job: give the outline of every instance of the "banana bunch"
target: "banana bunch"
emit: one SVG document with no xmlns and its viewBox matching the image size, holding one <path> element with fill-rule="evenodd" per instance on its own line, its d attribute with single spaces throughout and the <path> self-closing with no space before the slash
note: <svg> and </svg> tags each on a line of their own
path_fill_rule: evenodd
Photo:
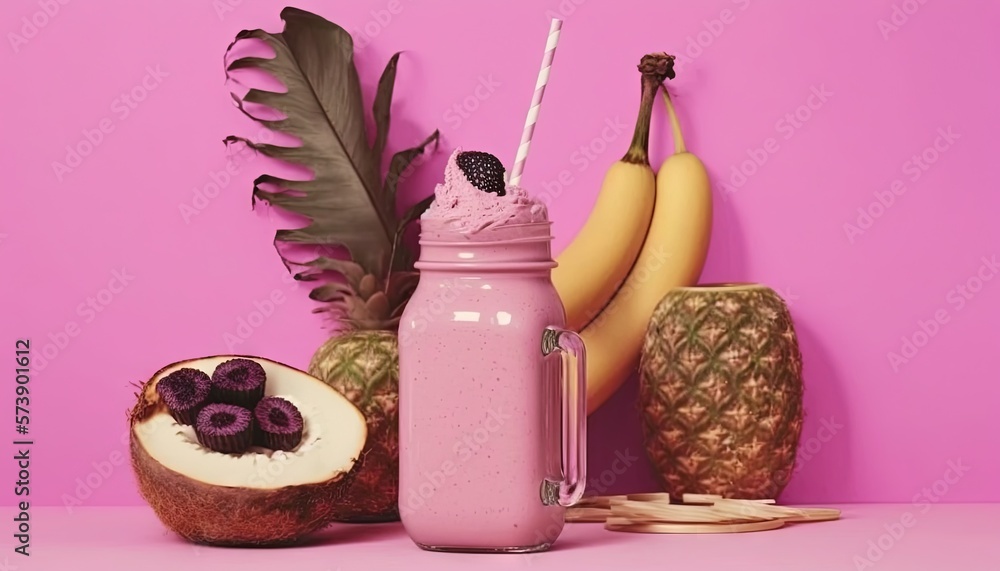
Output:
<svg viewBox="0 0 1000 571">
<path fill-rule="evenodd" d="M 703 163 L 685 147 L 677 116 L 665 86 L 663 96 L 672 126 L 675 150 L 654 175 L 648 159 L 648 138 L 652 104 L 665 76 L 673 78 L 673 57 L 662 53 L 643 57 L 643 96 L 633 138 L 628 154 L 609 168 L 594 208 L 573 242 L 558 256 L 552 279 L 566 309 L 568 327 L 580 333 L 587 349 L 587 398 L 589 414 L 605 402 L 636 368 L 645 331 L 655 307 L 671 288 L 697 283 L 706 257 L 711 233 L 712 199 L 709 180 Z"/>
</svg>

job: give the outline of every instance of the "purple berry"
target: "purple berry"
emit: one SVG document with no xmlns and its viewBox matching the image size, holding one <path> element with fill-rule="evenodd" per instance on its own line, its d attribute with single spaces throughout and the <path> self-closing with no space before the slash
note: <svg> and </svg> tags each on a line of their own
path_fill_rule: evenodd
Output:
<svg viewBox="0 0 1000 571">
<path fill-rule="evenodd" d="M 456 159 L 456 163 L 468 180 L 477 188 L 488 193 L 494 193 L 498 196 L 505 196 L 506 185 L 504 179 L 505 168 L 499 159 L 491 154 L 479 151 L 466 151 L 459 153 Z"/>
<path fill-rule="evenodd" d="M 205 406 L 198 415 L 195 425 L 195 431 L 199 442 L 204 446 L 217 452 L 226 453 L 241 453 L 245 451 L 251 446 L 253 438 L 253 430 L 252 415 L 250 410 L 236 405 L 220 403 L 214 403 Z"/>
<path fill-rule="evenodd" d="M 237 358 L 221 363 L 214 371 L 211 381 L 211 402 L 232 404 L 251 409 L 264 397 L 266 376 L 264 369 L 258 362 L 249 359 Z"/>
<path fill-rule="evenodd" d="M 298 446 L 301 440 L 303 431 L 303 419 L 299 410 L 290 402 L 282 398 L 273 396 L 262 399 L 254 410 L 254 417 L 257 428 L 257 440 L 260 445 L 273 450 L 292 450 Z"/>
<path fill-rule="evenodd" d="M 189 425 L 194 424 L 198 413 L 208 400 L 211 388 L 211 381 L 207 374 L 202 371 L 191 368 L 182 368 L 171 373 L 157 382 L 156 391 L 160 398 L 166 405 L 171 415 L 178 423 Z"/>
</svg>

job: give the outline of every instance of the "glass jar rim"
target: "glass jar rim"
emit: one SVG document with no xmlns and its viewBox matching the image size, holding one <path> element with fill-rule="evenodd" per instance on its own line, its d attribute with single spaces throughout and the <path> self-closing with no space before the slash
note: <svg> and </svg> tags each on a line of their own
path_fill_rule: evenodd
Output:
<svg viewBox="0 0 1000 571">
<path fill-rule="evenodd" d="M 553 238 L 551 231 L 552 221 L 544 221 L 496 226 L 472 232 L 453 231 L 443 230 L 434 232 L 435 237 L 425 236 L 422 227 L 418 242 L 422 245 L 475 247 L 479 246 L 490 247 L 502 243 L 519 243 L 550 242 Z M 546 229 L 545 234 L 517 236 L 518 230 L 533 229 Z M 475 238 L 457 239 L 452 238 L 462 236 Z M 505 234 L 514 234 L 514 237 L 504 237 Z M 444 236 L 446 239 L 439 239 L 438 236 Z M 487 239 L 478 239 L 483 236 Z"/>
</svg>

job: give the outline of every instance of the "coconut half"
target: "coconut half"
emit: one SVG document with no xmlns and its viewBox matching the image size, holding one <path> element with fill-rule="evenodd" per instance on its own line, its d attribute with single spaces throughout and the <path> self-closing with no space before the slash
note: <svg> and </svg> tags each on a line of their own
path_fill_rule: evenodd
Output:
<svg viewBox="0 0 1000 571">
<path fill-rule="evenodd" d="M 211 374 L 218 365 L 237 356 L 215 356 L 175 363 L 162 369 L 143 386 L 130 417 L 132 462 L 142 495 L 167 527 L 193 542 L 220 545 L 266 545 L 291 543 L 332 521 L 338 503 L 355 472 L 354 468 L 367 439 L 366 419 L 353 404 L 323 382 L 295 368 L 258 357 L 240 356 L 261 363 L 267 376 L 265 395 L 279 396 L 293 403 L 301 411 L 304 422 L 302 441 L 291 451 L 274 451 L 255 447 L 240 455 L 219 453 L 200 446 L 192 426 L 177 424 L 154 389 L 160 379 L 185 366 Z"/>
</svg>

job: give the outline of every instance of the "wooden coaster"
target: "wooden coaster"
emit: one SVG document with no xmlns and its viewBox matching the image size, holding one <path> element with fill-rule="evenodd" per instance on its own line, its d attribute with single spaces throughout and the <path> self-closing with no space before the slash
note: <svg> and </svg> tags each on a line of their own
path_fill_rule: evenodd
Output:
<svg viewBox="0 0 1000 571">
<path fill-rule="evenodd" d="M 722 496 L 710 494 L 689 494 L 683 494 L 682 501 L 685 504 L 713 504 L 724 499 Z M 756 500 L 734 500 L 732 501 L 751 502 L 765 504 L 774 504 L 776 503 L 774 499 L 760 499 Z"/>
<path fill-rule="evenodd" d="M 800 523 L 830 521 L 840 519 L 841 511 L 833 508 L 788 508 L 789 514 L 780 518 L 787 522 L 794 523 Z M 792 515 L 797 513 L 799 515 Z"/>
<path fill-rule="evenodd" d="M 674 503 L 668 494 L 659 492 L 611 496 L 593 496 L 582 501 L 566 511 L 566 522 L 606 522 L 608 529 L 654 533 L 733 533 L 745 531 L 759 531 L 781 527 L 785 523 L 795 523 L 828 521 L 840 518 L 840 510 L 829 508 L 789 507 L 776 505 L 773 499 L 753 500 L 727 499 L 717 495 L 703 494 L 683 494 L 681 503 Z"/>
<path fill-rule="evenodd" d="M 629 494 L 623 497 L 630 501 L 657 502 L 672 503 L 670 495 L 668 493 L 660 492 L 655 493 L 641 493 Z"/>
<path fill-rule="evenodd" d="M 591 496 L 583 498 L 572 507 L 581 507 L 608 508 L 610 505 L 612 497 L 620 497 L 618 496 Z"/>
<path fill-rule="evenodd" d="M 603 508 L 579 507 L 575 506 L 567 509 L 564 520 L 568 523 L 603 523 L 610 516 L 610 510 Z"/>
<path fill-rule="evenodd" d="M 627 518 L 613 517 L 604 522 L 607 530 L 641 533 L 676 534 L 705 534 L 728 533 L 740 533 L 770 530 L 780 528 L 785 524 L 785 520 L 780 519 L 741 523 L 653 523 L 642 521 L 635 521 Z"/>
<path fill-rule="evenodd" d="M 764 504 L 739 500 L 729 500 L 723 499 L 717 501 L 712 507 L 719 511 L 732 514 L 737 517 L 749 517 L 767 519 L 782 519 L 789 522 L 810 522 L 834 520 L 840 518 L 840 510 L 829 508 L 790 507 Z"/>
<path fill-rule="evenodd" d="M 772 518 L 760 517 L 753 514 L 743 514 L 736 510 L 724 509 L 717 508 L 713 505 L 688 505 L 666 504 L 655 502 L 626 501 L 613 503 L 610 510 L 613 517 L 621 517 L 631 519 L 641 519 L 645 521 L 667 523 L 715 523 L 741 521 L 746 522 Z"/>
</svg>

